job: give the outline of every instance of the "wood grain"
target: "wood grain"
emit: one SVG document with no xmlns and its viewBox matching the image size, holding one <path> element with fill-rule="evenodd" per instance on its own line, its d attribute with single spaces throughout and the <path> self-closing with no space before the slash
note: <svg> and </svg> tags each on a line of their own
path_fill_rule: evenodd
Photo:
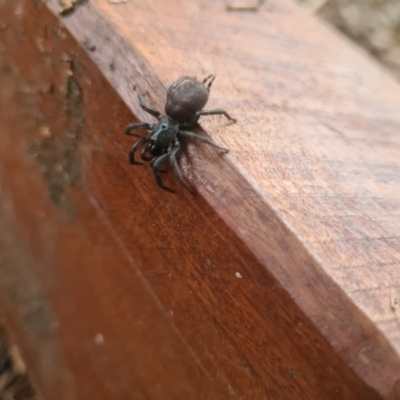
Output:
<svg viewBox="0 0 400 400">
<path fill-rule="evenodd" d="M 123 3 L 95 0 L 78 5 L 69 15 L 60 18 L 58 1 L 0 1 L 1 121 L 0 177 L 3 190 L 1 295 L 10 328 L 18 338 L 37 385 L 46 399 L 58 398 L 207 399 L 322 399 L 400 399 L 400 320 L 392 299 L 400 295 L 398 272 L 400 261 L 399 85 L 371 59 L 290 2 L 269 2 L 255 12 L 226 12 L 224 2 L 178 1 L 153 2 L 133 0 Z M 180 188 L 168 173 L 166 180 L 177 191 L 176 195 L 158 189 L 148 165 L 131 167 L 126 154 L 133 141 L 122 134 L 128 122 L 151 119 L 138 106 L 137 92 L 147 92 L 150 103 L 162 110 L 167 86 L 182 74 L 203 76 L 216 73 L 208 107 L 222 107 L 239 120 L 234 126 L 221 118 L 204 118 L 201 125 L 214 141 L 232 150 L 226 157 L 200 146 L 189 146 L 181 168 L 199 192 L 195 197 Z"/>
</svg>

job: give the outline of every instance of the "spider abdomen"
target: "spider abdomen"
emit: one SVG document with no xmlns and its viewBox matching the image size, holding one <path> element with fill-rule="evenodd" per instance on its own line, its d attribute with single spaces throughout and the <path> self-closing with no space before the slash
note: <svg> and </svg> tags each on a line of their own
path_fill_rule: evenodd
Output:
<svg viewBox="0 0 400 400">
<path fill-rule="evenodd" d="M 175 121 L 180 122 L 190 121 L 196 116 L 196 112 L 202 110 L 209 98 L 209 91 L 203 82 L 198 81 L 194 78 L 187 78 L 180 83 L 171 85 L 171 86 L 168 92 L 165 110 L 166 114 Z"/>
</svg>

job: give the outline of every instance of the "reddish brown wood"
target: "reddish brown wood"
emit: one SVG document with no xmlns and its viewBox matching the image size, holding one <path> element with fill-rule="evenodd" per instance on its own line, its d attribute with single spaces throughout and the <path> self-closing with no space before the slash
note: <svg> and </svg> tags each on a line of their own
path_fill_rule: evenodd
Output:
<svg viewBox="0 0 400 400">
<path fill-rule="evenodd" d="M 293 5 L 285 2 L 263 4 L 257 13 L 225 12 L 224 3 L 131 1 L 121 3 L 99 0 L 77 5 L 72 13 L 60 18 L 58 1 L 0 0 L 0 124 L 0 181 L 2 186 L 0 296 L 7 325 L 20 345 L 36 385 L 45 399 L 182 399 L 331 399 L 400 399 L 399 321 L 393 298 L 399 290 L 399 123 L 400 87 L 369 59 Z M 138 106 L 136 92 L 148 91 L 151 103 L 162 109 L 167 85 L 183 74 L 202 75 L 211 73 L 218 75 L 208 106 L 225 108 L 240 121 L 233 126 L 218 118 L 204 120 L 203 126 L 217 143 L 232 149 L 224 158 L 204 147 L 190 146 L 182 164 L 186 176 L 195 184 L 199 194 L 193 197 L 167 175 L 167 183 L 178 191 L 175 195 L 159 190 L 148 165 L 134 168 L 127 163 L 126 153 L 133 141 L 122 134 L 127 122 L 148 118 Z"/>
</svg>

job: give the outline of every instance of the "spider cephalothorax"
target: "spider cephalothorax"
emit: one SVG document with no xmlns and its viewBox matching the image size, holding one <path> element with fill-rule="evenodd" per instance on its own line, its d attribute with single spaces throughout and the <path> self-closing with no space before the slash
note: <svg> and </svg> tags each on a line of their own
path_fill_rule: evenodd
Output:
<svg viewBox="0 0 400 400">
<path fill-rule="evenodd" d="M 142 160 L 149 160 L 159 186 L 168 190 L 163 184 L 160 173 L 159 167 L 164 164 L 171 166 L 174 174 L 181 184 L 192 191 L 191 186 L 184 180 L 178 167 L 177 158 L 182 149 L 182 139 L 197 140 L 208 144 L 224 152 L 228 152 L 228 150 L 217 145 L 207 138 L 185 129 L 191 129 L 197 125 L 200 115 L 225 115 L 229 120 L 235 121 L 227 112 L 221 109 L 209 110 L 203 109 L 208 100 L 210 88 L 216 76 L 211 75 L 201 82 L 192 77 L 183 76 L 170 86 L 167 92 L 167 100 L 165 108 L 166 116 L 145 103 L 143 95 L 138 96 L 140 105 L 145 111 L 158 119 L 156 125 L 143 122 L 131 124 L 125 130 L 127 135 L 133 135 L 132 130 L 142 128 L 150 131 L 148 135 L 140 139 L 134 144 L 129 153 L 129 160 L 131 164 L 139 164 L 135 160 L 135 153 L 141 145 L 145 145 L 141 154 Z M 153 156 L 148 159 L 147 153 Z"/>
</svg>

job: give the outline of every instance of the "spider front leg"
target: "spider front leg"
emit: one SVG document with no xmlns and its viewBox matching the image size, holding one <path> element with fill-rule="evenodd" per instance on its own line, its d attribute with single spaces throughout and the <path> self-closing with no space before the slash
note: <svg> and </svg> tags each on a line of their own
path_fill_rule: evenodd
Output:
<svg viewBox="0 0 400 400">
<path fill-rule="evenodd" d="M 141 159 L 145 161 L 148 161 L 152 159 L 148 157 L 147 158 L 146 153 L 147 153 L 149 149 L 150 143 L 148 143 L 143 149 L 141 153 Z"/>
<path fill-rule="evenodd" d="M 156 158 L 153 158 L 150 163 L 158 185 L 163 189 L 171 192 L 175 192 L 173 190 L 165 186 L 164 185 L 161 176 L 161 172 L 159 168 L 161 164 L 167 164 L 169 163 L 170 155 L 169 153 L 163 155 Z"/>
<path fill-rule="evenodd" d="M 172 167 L 175 178 L 186 188 L 193 193 L 195 192 L 189 183 L 183 178 L 178 166 L 177 156 L 182 149 L 182 145 L 177 137 L 174 144 L 169 148 L 167 153 L 152 160 L 150 163 L 156 178 L 158 185 L 162 188 L 169 191 L 174 192 L 174 191 L 164 186 L 161 176 L 161 172 L 159 167 L 164 164 L 168 164 Z"/>
<path fill-rule="evenodd" d="M 152 130 L 154 126 L 155 125 L 143 122 L 139 122 L 141 123 L 136 123 L 130 124 L 126 127 L 125 132 L 126 135 L 135 136 L 139 136 L 136 134 L 131 132 L 132 130 L 139 129 L 143 129 Z"/>
<path fill-rule="evenodd" d="M 182 145 L 180 142 L 178 138 L 175 139 L 175 144 L 170 153 L 170 158 L 169 162 L 172 167 L 174 175 L 184 187 L 186 187 L 190 192 L 195 193 L 195 191 L 193 187 L 183 178 L 178 166 L 177 156 L 178 156 L 182 149 Z"/>
<path fill-rule="evenodd" d="M 134 156 L 137 149 L 149 140 L 148 137 L 143 137 L 135 143 L 132 147 L 129 152 L 129 162 L 132 164 L 141 164 L 140 162 L 136 162 Z"/>
<path fill-rule="evenodd" d="M 229 153 L 229 150 L 220 146 L 219 146 L 209 139 L 193 132 L 180 130 L 178 134 L 182 137 L 184 137 L 189 139 L 206 143 L 211 146 L 225 153 Z"/>
</svg>

